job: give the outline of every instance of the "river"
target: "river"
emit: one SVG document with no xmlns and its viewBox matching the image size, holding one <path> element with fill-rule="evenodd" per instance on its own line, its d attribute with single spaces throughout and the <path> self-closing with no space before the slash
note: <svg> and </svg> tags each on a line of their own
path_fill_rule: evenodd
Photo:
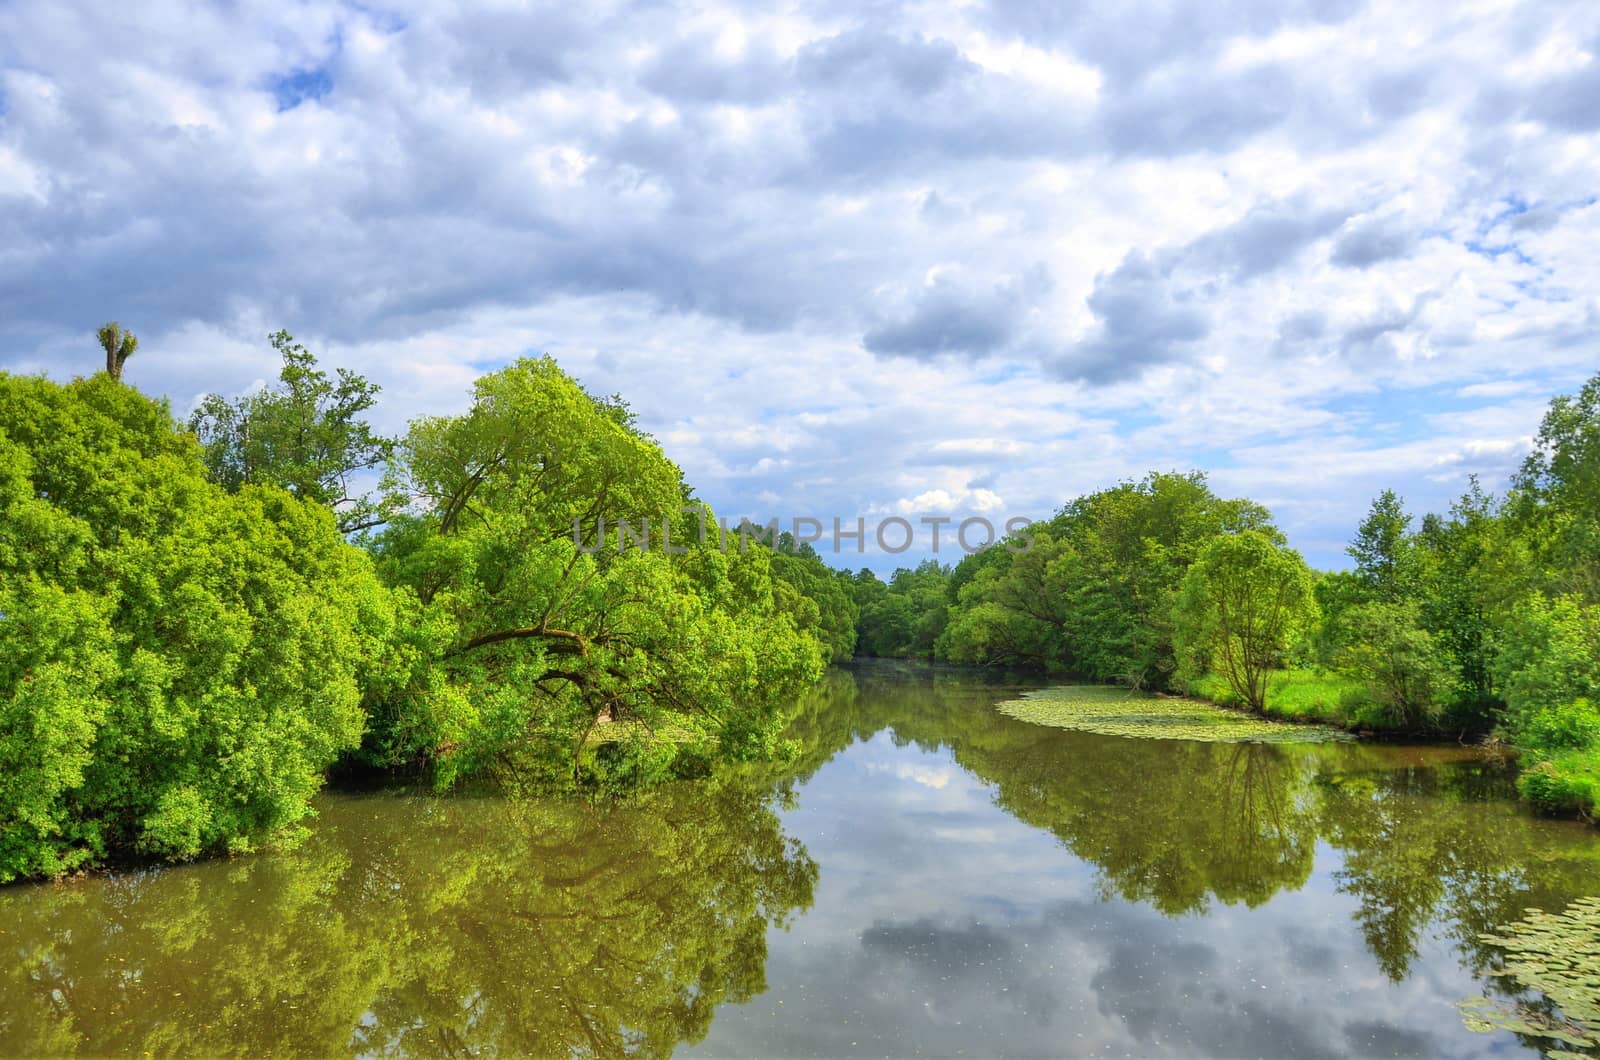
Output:
<svg viewBox="0 0 1600 1060">
<path fill-rule="evenodd" d="M 1600 837 L 1585 824 L 1537 819 L 1516 801 L 1507 762 L 1464 747 L 1342 743 L 1226 744 L 1104 736 L 1032 725 L 997 713 L 994 704 L 1038 683 L 884 662 L 833 670 L 793 725 L 797 758 L 675 786 L 623 805 L 391 791 L 324 793 L 308 840 L 288 852 L 0 890 L 0 1052 L 19 1054 L 459 1055 L 463 1054 L 761 1056 L 911 1055 L 1444 1056 L 1536 1054 L 1532 1039 L 1468 1030 L 1456 1003 L 1507 988 L 1481 935 L 1523 914 L 1600 892 Z"/>
</svg>

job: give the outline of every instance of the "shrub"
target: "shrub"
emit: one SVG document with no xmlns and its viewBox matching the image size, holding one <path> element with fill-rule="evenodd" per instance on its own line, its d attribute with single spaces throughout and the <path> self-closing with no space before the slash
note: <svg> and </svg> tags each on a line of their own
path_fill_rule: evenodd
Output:
<svg viewBox="0 0 1600 1060">
<path fill-rule="evenodd" d="M 168 408 L 102 376 L 66 385 L 0 374 L 0 879 L 52 875 L 134 853 L 168 859 L 244 849 L 294 832 L 328 765 L 362 734 L 359 682 L 388 632 L 391 604 L 364 555 L 339 537 L 330 514 L 274 488 L 245 488 L 236 497 L 207 482 L 195 439 L 175 431 Z"/>
</svg>

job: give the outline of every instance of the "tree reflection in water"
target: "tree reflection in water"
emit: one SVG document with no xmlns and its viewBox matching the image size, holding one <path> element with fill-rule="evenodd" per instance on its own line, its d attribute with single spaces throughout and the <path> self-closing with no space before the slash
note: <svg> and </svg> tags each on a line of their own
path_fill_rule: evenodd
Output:
<svg viewBox="0 0 1600 1060">
<path fill-rule="evenodd" d="M 284 1054 L 489 1052 L 542 1055 L 657 1056 L 705 1036 L 717 1004 L 746 1000 L 765 989 L 766 932 L 810 905 L 818 867 L 798 844 L 785 838 L 768 800 L 740 786 L 699 785 L 604 810 L 570 802 L 371 797 L 324 800 L 315 839 L 291 853 L 147 874 L 0 891 L 0 937 L 9 959 L 0 979 L 0 1036 L 11 1054 L 145 1052 Z"/>
<path fill-rule="evenodd" d="M 1095 871 L 1101 897 L 1146 905 L 1171 917 L 1204 915 L 1217 904 L 1252 908 L 1308 885 L 1320 845 L 1334 851 L 1333 877 L 1379 967 L 1395 982 L 1407 978 L 1426 936 L 1441 933 L 1481 979 L 1498 957 L 1479 936 L 1518 918 L 1529 905 L 1553 910 L 1600 889 L 1600 844 L 1587 828 L 1531 819 L 1514 801 L 1504 764 L 1464 749 L 1345 744 L 1228 744 L 1118 738 L 1026 724 L 992 709 L 1023 685 L 905 666 L 838 671 L 802 706 L 792 731 L 802 753 L 786 766 L 753 766 L 620 805 L 493 797 L 327 796 L 309 843 L 286 853 L 163 871 L 0 890 L 0 1038 L 8 1053 L 407 1054 L 662 1055 L 705 1036 L 719 1004 L 750 1000 L 765 990 L 769 931 L 811 906 L 819 866 L 783 829 L 777 813 L 838 752 L 879 732 L 951 760 L 988 786 L 997 809 L 1049 835 Z M 949 866 L 978 889 L 1000 887 L 988 863 Z M 871 863 L 878 879 L 894 879 L 902 866 Z M 857 815 L 895 812 L 888 804 L 851 806 Z"/>
</svg>

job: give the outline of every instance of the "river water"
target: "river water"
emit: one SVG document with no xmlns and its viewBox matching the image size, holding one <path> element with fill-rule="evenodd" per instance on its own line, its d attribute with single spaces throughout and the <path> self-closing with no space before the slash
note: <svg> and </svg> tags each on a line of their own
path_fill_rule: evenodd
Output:
<svg viewBox="0 0 1600 1060">
<path fill-rule="evenodd" d="M 1507 763 L 1465 748 L 1356 744 L 1224 744 L 1102 736 L 1029 725 L 993 709 L 1029 683 L 906 664 L 865 664 L 833 671 L 796 720 L 797 759 L 674 787 L 624 805 L 388 792 L 323 794 L 309 840 L 290 852 L 0 891 L 0 1054 L 64 1054 L 898 1056 L 916 1055 L 1447 1056 L 1537 1054 L 1533 1040 L 1466 1029 L 1457 1002 L 1516 989 L 1490 974 L 1498 954 L 1478 937 L 1523 915 L 1600 893 L 1600 837 L 1586 824 L 1536 819 L 1517 803 Z"/>
</svg>

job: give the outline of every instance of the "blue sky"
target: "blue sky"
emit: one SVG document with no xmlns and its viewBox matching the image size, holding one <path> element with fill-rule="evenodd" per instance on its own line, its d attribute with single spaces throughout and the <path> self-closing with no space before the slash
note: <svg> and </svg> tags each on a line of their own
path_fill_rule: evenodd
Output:
<svg viewBox="0 0 1600 1060">
<path fill-rule="evenodd" d="M 116 8 L 11 0 L 0 8 L 0 367 L 66 377 L 96 369 L 93 327 L 115 317 L 142 337 L 127 378 L 186 411 L 203 392 L 241 393 L 276 372 L 266 334 L 284 326 L 331 363 L 359 369 L 384 385 L 383 426 L 464 406 L 473 376 L 523 353 L 549 352 L 594 390 L 624 393 L 706 499 L 731 516 L 1047 515 L 1071 496 L 1155 469 L 1208 468 L 1219 491 L 1263 500 L 1313 563 L 1332 566 L 1374 492 L 1393 486 L 1418 510 L 1443 507 L 1474 472 L 1497 487 L 1525 451 L 1545 402 L 1600 368 L 1600 5 L 1585 2 L 1359 4 L 1356 0 L 1074 5 L 1018 0 L 941 4 L 534 4 L 144 3 Z"/>
</svg>

